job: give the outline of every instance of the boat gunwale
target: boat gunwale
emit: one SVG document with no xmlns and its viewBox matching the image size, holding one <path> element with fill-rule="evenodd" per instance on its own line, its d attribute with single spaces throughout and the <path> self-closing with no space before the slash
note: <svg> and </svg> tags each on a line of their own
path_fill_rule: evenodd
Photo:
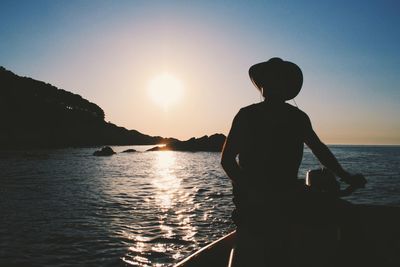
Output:
<svg viewBox="0 0 400 267">
<path fill-rule="evenodd" d="M 235 230 L 231 232 L 218 239 L 203 247 L 195 252 L 184 258 L 184 259 L 173 265 L 173 267 L 182 267 L 187 263 L 195 258 L 204 252 L 209 249 L 211 249 L 216 245 L 220 243 L 221 241 L 234 237 L 236 233 L 236 230 Z"/>
</svg>

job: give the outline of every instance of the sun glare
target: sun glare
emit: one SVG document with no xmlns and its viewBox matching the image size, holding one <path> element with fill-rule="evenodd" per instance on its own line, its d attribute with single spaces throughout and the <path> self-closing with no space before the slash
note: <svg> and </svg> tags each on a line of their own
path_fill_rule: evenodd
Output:
<svg viewBox="0 0 400 267">
<path fill-rule="evenodd" d="M 167 110 L 172 106 L 178 103 L 182 97 L 183 93 L 183 85 L 181 81 L 175 77 L 167 73 L 162 74 L 157 76 L 152 79 L 149 83 L 148 89 L 149 95 L 153 102 L 165 110 Z"/>
</svg>

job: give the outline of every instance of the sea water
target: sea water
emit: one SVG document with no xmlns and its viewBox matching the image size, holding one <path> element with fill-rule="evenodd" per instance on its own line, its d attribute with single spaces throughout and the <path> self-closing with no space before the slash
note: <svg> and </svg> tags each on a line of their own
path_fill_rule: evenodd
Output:
<svg viewBox="0 0 400 267">
<path fill-rule="evenodd" d="M 229 180 L 220 166 L 220 153 L 196 152 L 152 152 L 118 153 L 109 157 L 96 157 L 91 155 L 96 148 L 77 148 L 71 149 L 16 151 L 0 151 L 0 266 L 168 266 L 186 256 L 202 246 L 234 229 L 230 216 L 233 207 L 231 186 Z M 356 192 L 346 199 L 356 203 L 400 206 L 400 146 L 331 146 L 333 152 L 345 168 L 351 172 L 364 174 L 368 181 L 367 187 Z M 306 148 L 298 178 L 304 178 L 307 170 L 320 167 L 318 162 Z M 132 147 L 112 147 L 117 153 Z"/>
</svg>

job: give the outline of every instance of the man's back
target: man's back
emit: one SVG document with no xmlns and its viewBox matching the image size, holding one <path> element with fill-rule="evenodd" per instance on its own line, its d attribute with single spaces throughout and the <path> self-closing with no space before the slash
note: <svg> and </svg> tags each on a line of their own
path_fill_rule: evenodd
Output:
<svg viewBox="0 0 400 267">
<path fill-rule="evenodd" d="M 306 131 L 311 128 L 308 117 L 304 112 L 286 103 L 277 103 L 265 101 L 257 104 L 251 105 L 241 109 L 236 118 L 238 135 L 240 136 L 239 161 L 245 177 L 251 187 L 263 191 L 272 191 L 276 192 L 290 190 L 290 187 L 296 182 L 298 170 L 302 159 L 304 143 L 304 136 Z"/>
</svg>

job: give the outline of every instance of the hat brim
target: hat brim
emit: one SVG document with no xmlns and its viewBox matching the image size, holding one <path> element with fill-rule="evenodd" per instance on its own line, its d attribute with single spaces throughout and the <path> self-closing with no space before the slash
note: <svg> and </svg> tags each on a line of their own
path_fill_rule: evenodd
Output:
<svg viewBox="0 0 400 267">
<path fill-rule="evenodd" d="M 262 91 L 264 96 L 272 96 L 278 97 L 286 101 L 292 99 L 298 95 L 302 87 L 303 81 L 303 77 L 301 69 L 295 64 L 291 62 L 282 60 L 278 58 L 274 58 L 254 65 L 249 69 L 249 75 L 251 80 L 258 90 Z"/>
</svg>

